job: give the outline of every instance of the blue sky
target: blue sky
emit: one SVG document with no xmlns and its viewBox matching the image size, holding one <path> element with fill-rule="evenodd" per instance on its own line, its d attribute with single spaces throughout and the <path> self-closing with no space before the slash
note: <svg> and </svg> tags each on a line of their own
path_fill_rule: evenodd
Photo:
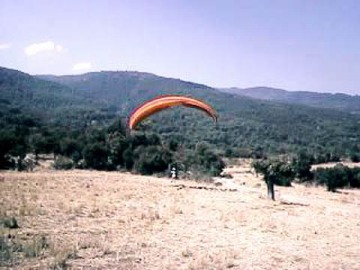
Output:
<svg viewBox="0 0 360 270">
<path fill-rule="evenodd" d="M 154 73 L 159 75 L 197 82 L 216 87 L 243 87 L 264 86 L 275 87 L 291 90 L 300 90 L 324 92 L 341 92 L 360 95 L 360 1 L 354 0 L 328 1 L 262 0 L 175 1 L 79 0 L 0 0 L 0 66 L 17 69 L 32 74 L 78 74 L 90 71 L 111 70 L 134 70 Z"/>
</svg>

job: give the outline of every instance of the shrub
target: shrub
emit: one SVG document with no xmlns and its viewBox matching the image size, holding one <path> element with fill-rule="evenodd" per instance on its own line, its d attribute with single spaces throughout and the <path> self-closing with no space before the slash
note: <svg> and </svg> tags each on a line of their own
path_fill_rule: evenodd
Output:
<svg viewBox="0 0 360 270">
<path fill-rule="evenodd" d="M 323 185 L 326 185 L 328 191 L 335 192 L 337 188 L 341 188 L 346 186 L 349 185 L 349 181 L 351 177 L 352 173 L 352 170 L 347 167 L 346 167 L 341 164 L 339 164 L 332 168 L 320 168 L 315 171 L 315 179 L 316 183 Z"/>
<path fill-rule="evenodd" d="M 134 164 L 134 154 L 132 148 L 128 148 L 123 152 L 122 156 L 124 163 L 124 165 L 127 170 L 131 170 L 133 168 Z"/>
<path fill-rule="evenodd" d="M 352 170 L 351 168 L 351 173 L 349 181 L 349 185 L 354 188 L 360 188 L 360 168 L 353 168 Z"/>
<path fill-rule="evenodd" d="M 23 246 L 23 251 L 25 256 L 28 257 L 38 257 L 43 251 L 49 247 L 48 241 L 44 235 L 40 235 L 42 236 L 38 236 L 33 239 L 28 243 L 24 245 Z"/>
<path fill-rule="evenodd" d="M 109 169 L 115 169 L 118 167 L 123 167 L 125 162 L 124 156 L 124 152 L 128 149 L 129 145 L 126 139 L 126 138 L 121 135 L 117 135 L 119 136 L 113 136 L 113 137 L 109 139 L 108 143 L 109 155 L 108 162 L 109 160 Z"/>
<path fill-rule="evenodd" d="M 0 236 L 0 267 L 5 266 L 5 262 L 7 262 L 11 260 L 12 259 L 13 249 L 7 238 L 4 236 Z"/>
<path fill-rule="evenodd" d="M 74 164 L 72 160 L 72 159 L 62 156 L 57 156 L 54 162 L 53 167 L 58 170 L 69 170 L 73 168 Z"/>
<path fill-rule="evenodd" d="M 352 153 L 350 157 L 351 161 L 356 163 L 360 162 L 360 155 L 358 154 Z"/>
<path fill-rule="evenodd" d="M 219 176 L 225 167 L 225 162 L 221 158 L 211 147 L 211 146 L 204 142 L 201 142 L 196 145 L 195 151 L 190 151 L 186 154 L 184 162 L 185 166 L 189 169 L 194 172 L 200 172 L 207 175 L 214 176 Z"/>
<path fill-rule="evenodd" d="M 19 228 L 19 226 L 17 220 L 13 217 L 9 218 L 4 218 L 1 223 L 3 223 L 4 228 L 14 229 Z"/>
<path fill-rule="evenodd" d="M 310 156 L 303 152 L 302 152 L 293 160 L 291 165 L 295 175 L 301 182 L 308 181 L 310 181 L 313 177 L 313 175 L 311 171 L 311 166 L 314 161 L 314 157 Z"/>
<path fill-rule="evenodd" d="M 291 166 L 288 164 L 284 162 L 276 160 L 271 161 L 269 160 L 263 160 L 259 161 L 256 161 L 252 163 L 252 167 L 254 168 L 255 172 L 264 175 L 264 180 L 267 182 L 270 177 L 273 179 L 275 185 L 284 186 L 291 186 L 291 183 L 294 177 L 294 171 L 293 171 Z"/>
<path fill-rule="evenodd" d="M 97 142 L 86 146 L 83 154 L 85 162 L 85 167 L 99 170 L 103 170 L 107 169 L 108 157 L 108 152 L 105 146 L 101 143 Z"/>
<path fill-rule="evenodd" d="M 137 157 L 134 164 L 134 169 L 141 174 L 150 175 L 154 173 L 165 172 L 168 168 L 168 164 L 170 164 L 172 160 L 171 153 L 166 149 L 160 146 L 153 145 L 146 147 L 138 147 L 135 151 L 135 157 Z"/>
</svg>

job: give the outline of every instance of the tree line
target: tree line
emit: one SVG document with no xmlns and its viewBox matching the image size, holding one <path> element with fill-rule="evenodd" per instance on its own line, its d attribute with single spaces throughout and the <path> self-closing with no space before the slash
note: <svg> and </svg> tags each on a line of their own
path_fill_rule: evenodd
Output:
<svg viewBox="0 0 360 270">
<path fill-rule="evenodd" d="M 300 183 L 310 183 L 316 185 L 325 185 L 328 191 L 335 192 L 339 188 L 349 187 L 354 188 L 360 188 L 360 167 L 350 168 L 339 163 L 333 167 L 327 168 L 318 168 L 314 170 L 311 169 L 315 161 L 314 157 L 303 152 L 301 152 L 296 156 L 291 159 L 293 160 L 285 159 L 266 159 L 256 160 L 251 164 L 256 173 L 262 174 L 263 178 L 267 185 L 268 191 L 268 197 L 275 200 L 274 185 L 285 186 L 290 186 L 293 181 Z"/>
<path fill-rule="evenodd" d="M 181 164 L 180 168 L 184 174 L 188 172 L 197 172 L 211 176 L 216 176 L 220 174 L 225 165 L 221 157 L 208 143 L 201 141 L 197 142 L 193 147 L 188 147 L 175 138 L 171 140 L 164 140 L 157 133 L 142 131 L 128 132 L 123 120 L 117 120 L 108 126 L 99 125 L 87 126 L 80 126 L 71 128 L 67 126 L 44 124 L 41 120 L 22 113 L 20 110 L 11 110 L 0 120 L 0 169 L 21 169 L 12 157 L 17 157 L 20 161 L 24 159 L 27 153 L 33 153 L 37 157 L 42 154 L 54 154 L 54 167 L 58 169 L 69 169 L 74 168 L 85 169 L 106 170 L 110 171 L 115 170 L 131 171 L 145 175 L 158 174 L 166 174 L 170 165 L 174 163 Z"/>
</svg>

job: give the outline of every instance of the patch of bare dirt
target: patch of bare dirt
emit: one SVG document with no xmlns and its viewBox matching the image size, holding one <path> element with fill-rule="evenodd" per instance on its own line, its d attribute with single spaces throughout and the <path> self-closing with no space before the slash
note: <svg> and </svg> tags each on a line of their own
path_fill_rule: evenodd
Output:
<svg viewBox="0 0 360 270">
<path fill-rule="evenodd" d="M 360 269 L 360 190 L 348 190 L 342 193 L 328 193 L 322 188 L 296 186 L 289 188 L 276 187 L 277 202 L 266 200 L 266 186 L 251 172 L 250 167 L 241 166 L 227 169 L 233 176 L 231 183 L 237 186 L 237 192 L 229 192 L 210 184 L 205 185 L 211 189 L 200 189 L 186 187 L 200 185 L 195 182 L 178 181 L 174 184 L 168 179 L 139 176 L 126 173 L 86 171 L 42 171 L 30 173 L 1 172 L 0 191 L 0 217 L 15 217 L 21 227 L 17 229 L 1 228 L 1 234 L 8 239 L 10 235 L 14 242 L 29 243 L 36 249 L 39 245 L 35 240 L 44 238 L 47 242 L 35 256 L 23 256 L 11 265 L 11 269 L 43 269 L 61 267 L 73 269 L 298 269 Z M 174 185 L 183 185 L 180 189 Z"/>
<path fill-rule="evenodd" d="M 354 162 L 345 161 L 341 162 L 331 162 L 319 164 L 312 165 L 312 170 L 315 170 L 319 168 L 332 168 L 339 164 L 341 164 L 347 167 L 352 168 L 356 168 L 360 167 L 360 162 Z"/>
</svg>

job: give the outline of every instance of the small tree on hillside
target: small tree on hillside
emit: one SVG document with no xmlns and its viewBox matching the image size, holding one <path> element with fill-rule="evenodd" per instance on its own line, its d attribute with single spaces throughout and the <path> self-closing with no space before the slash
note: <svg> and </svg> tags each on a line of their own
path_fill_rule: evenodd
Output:
<svg viewBox="0 0 360 270">
<path fill-rule="evenodd" d="M 90 168 L 98 170 L 103 170 L 107 169 L 108 153 L 108 152 L 105 146 L 100 143 L 94 143 L 87 145 L 84 149 L 83 154 L 85 162 L 87 168 Z"/>
<path fill-rule="evenodd" d="M 219 176 L 225 167 L 225 162 L 221 158 L 210 145 L 204 142 L 199 142 L 196 146 L 194 151 L 188 152 L 183 162 L 188 169 L 192 170 L 197 171 L 210 176 Z"/>
<path fill-rule="evenodd" d="M 172 156 L 170 152 L 165 148 L 161 146 L 152 145 L 145 147 L 141 146 L 136 149 L 134 153 L 135 154 L 134 169 L 138 172 L 142 174 L 149 175 L 156 173 L 164 172 L 167 170 L 168 166 L 172 161 Z"/>
<path fill-rule="evenodd" d="M 327 188 L 327 190 L 332 192 L 336 192 L 337 188 L 343 188 L 343 187 L 356 184 L 356 170 L 354 170 L 354 171 L 347 167 L 341 164 L 339 164 L 332 168 L 318 168 L 315 172 L 315 181 L 319 184 L 325 184 Z"/>
<path fill-rule="evenodd" d="M 291 165 L 294 172 L 296 178 L 297 178 L 302 182 L 308 181 L 312 180 L 313 176 L 312 172 L 311 171 L 311 166 L 313 162 L 313 157 L 312 157 L 308 155 L 304 152 L 300 152 L 300 154 L 295 158 L 293 160 Z"/>
<path fill-rule="evenodd" d="M 261 161 L 256 161 L 252 163 L 252 167 L 254 168 L 256 173 L 262 174 L 267 185 L 267 191 L 269 199 L 275 200 L 275 196 L 274 185 L 291 186 L 291 182 L 294 177 L 294 173 L 290 165 L 286 163 L 279 161 L 273 161 L 263 160 Z"/>
</svg>

